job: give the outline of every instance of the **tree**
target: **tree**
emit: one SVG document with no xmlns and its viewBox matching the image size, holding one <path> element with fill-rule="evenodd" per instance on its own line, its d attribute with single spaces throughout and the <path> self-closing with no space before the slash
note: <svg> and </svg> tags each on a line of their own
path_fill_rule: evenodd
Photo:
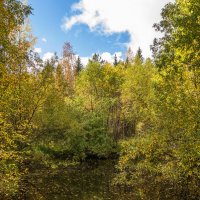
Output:
<svg viewBox="0 0 200 200">
<path fill-rule="evenodd" d="M 30 77 L 27 73 L 26 63 L 27 64 L 28 51 L 31 46 L 30 42 L 26 40 L 28 38 L 21 37 L 21 31 L 26 18 L 31 14 L 31 7 L 24 5 L 20 1 L 10 0 L 0 1 L 0 85 L 1 83 L 0 92 L 0 121 L 1 125 L 0 134 L 0 146 L 1 150 L 0 159 L 0 171 L 2 172 L 0 175 L 0 193 L 3 195 L 11 194 L 17 191 L 19 184 L 20 176 L 22 172 L 17 165 L 22 164 L 23 158 L 18 152 L 23 149 L 26 144 L 30 126 L 30 121 L 32 120 L 31 115 L 33 111 L 31 105 L 27 106 L 27 100 L 30 99 L 30 93 L 25 91 L 31 82 Z"/>
<path fill-rule="evenodd" d="M 131 63 L 133 63 L 134 57 L 134 55 L 131 48 L 129 47 L 126 53 L 126 64 Z"/>
<path fill-rule="evenodd" d="M 67 82 L 66 82 L 63 68 L 61 64 L 58 64 L 56 68 L 55 77 L 56 87 L 59 92 L 64 96 L 68 95 L 67 94 Z"/>
<path fill-rule="evenodd" d="M 139 47 L 136 54 L 134 59 L 136 63 L 138 62 L 142 62 L 143 64 L 144 59 L 142 55 L 142 51 L 140 47 Z"/>
<path fill-rule="evenodd" d="M 165 199 L 168 194 L 167 188 L 170 187 L 171 191 L 167 198 L 172 198 L 177 195 L 179 199 L 198 199 L 200 195 L 198 189 L 200 180 L 198 166 L 200 165 L 199 158 L 199 147 L 200 143 L 199 134 L 199 124 L 200 102 L 199 93 L 200 89 L 199 72 L 199 55 L 200 49 L 199 42 L 199 34 L 196 33 L 199 28 L 198 20 L 200 1 L 191 0 L 181 1 L 178 0 L 174 3 L 167 4 L 162 11 L 162 19 L 160 23 L 155 25 L 155 29 L 164 33 L 163 37 L 154 41 L 153 49 L 156 67 L 156 72 L 152 79 L 153 91 L 154 99 L 150 101 L 153 106 L 151 112 L 154 117 L 153 123 L 147 130 L 147 134 L 134 137 L 133 139 L 122 143 L 122 155 L 119 161 L 119 168 L 121 172 L 118 180 L 133 186 L 138 189 L 138 193 L 144 195 L 140 198 L 145 198 L 150 193 L 154 199 L 158 198 Z M 154 188 L 154 192 L 148 187 L 143 187 L 148 183 Z M 143 107 L 139 106 L 140 110 Z"/>
<path fill-rule="evenodd" d="M 72 93 L 74 86 L 75 77 L 76 69 L 76 62 L 75 55 L 73 51 L 73 49 L 70 43 L 68 42 L 66 42 L 63 47 L 63 57 L 61 62 L 61 66 L 62 64 L 64 70 L 65 80 L 67 81 L 69 90 L 70 90 L 70 93 Z"/>
<path fill-rule="evenodd" d="M 92 57 L 93 58 L 88 61 L 92 62 L 96 62 L 102 64 L 106 61 L 102 60 L 101 56 L 99 54 L 95 53 Z"/>
<path fill-rule="evenodd" d="M 154 24 L 156 30 L 164 33 L 164 37 L 159 39 L 155 40 L 154 44 L 152 48 L 157 66 L 160 67 L 166 67 L 168 63 L 179 60 L 183 63 L 187 65 L 192 65 L 192 68 L 198 68 L 199 46 L 198 40 L 200 40 L 198 31 L 199 27 L 198 19 L 199 13 L 199 0 L 195 1 L 196 0 L 191 0 L 183 1 L 183 2 L 179 0 L 175 3 L 170 3 L 166 5 L 161 14 L 162 16 L 162 20 L 160 23 Z"/>
<path fill-rule="evenodd" d="M 143 64 L 135 62 L 126 70 L 125 75 L 125 80 L 121 88 L 121 94 L 122 108 L 124 116 L 126 121 L 129 125 L 125 131 L 125 135 L 132 136 L 140 134 L 144 134 L 148 132 L 148 127 L 150 127 L 152 123 L 153 117 L 152 112 L 152 108 L 150 102 L 153 102 L 153 97 L 152 78 L 154 75 L 153 65 L 151 60 L 146 60 L 148 61 Z"/>
<path fill-rule="evenodd" d="M 81 60 L 79 56 L 78 57 L 76 61 L 76 73 L 79 74 L 83 68 L 83 63 L 82 65 Z"/>
<path fill-rule="evenodd" d="M 117 66 L 119 62 L 118 61 L 116 53 L 114 57 L 114 61 L 113 65 L 116 66 Z"/>
</svg>

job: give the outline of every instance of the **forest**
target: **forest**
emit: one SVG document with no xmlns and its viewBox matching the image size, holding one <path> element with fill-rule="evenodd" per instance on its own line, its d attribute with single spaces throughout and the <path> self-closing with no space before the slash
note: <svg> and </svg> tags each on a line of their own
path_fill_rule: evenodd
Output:
<svg viewBox="0 0 200 200">
<path fill-rule="evenodd" d="M 85 67 L 79 57 L 75 56 L 72 45 L 68 42 L 63 44 L 62 59 L 56 55 L 51 59 L 44 62 L 33 50 L 35 39 L 30 30 L 30 25 L 26 20 L 35 11 L 30 6 L 16 0 L 0 0 L 0 7 L 0 199 L 20 199 L 16 196 L 22 189 L 22 184 L 34 168 L 40 169 L 63 170 L 69 167 L 94 160 L 116 160 L 115 169 L 115 176 L 112 180 L 112 187 L 132 188 L 137 194 L 138 199 L 169 199 L 196 200 L 200 198 L 200 61 L 200 0 L 177 0 L 164 6 L 161 12 L 162 20 L 158 23 L 153 25 L 156 31 L 162 33 L 162 37 L 154 39 L 151 46 L 153 58 L 144 58 L 140 47 L 135 55 L 129 47 L 127 51 L 125 60 L 120 60 L 115 56 L 114 63 L 109 63 L 103 60 L 96 52 Z"/>
</svg>

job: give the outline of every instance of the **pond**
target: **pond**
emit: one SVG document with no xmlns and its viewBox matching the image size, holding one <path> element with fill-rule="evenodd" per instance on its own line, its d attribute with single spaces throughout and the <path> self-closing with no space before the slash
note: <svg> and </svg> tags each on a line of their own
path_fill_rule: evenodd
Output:
<svg viewBox="0 0 200 200">
<path fill-rule="evenodd" d="M 111 183 L 115 175 L 115 168 L 116 160 L 101 160 L 99 161 L 83 163 L 81 165 L 68 167 L 67 169 L 47 171 L 45 169 L 35 170 L 29 176 L 26 183 L 24 182 L 25 185 L 24 189 L 19 196 L 14 199 L 24 199 L 37 200 L 41 199 L 50 200 L 56 199 L 61 200 L 106 200 L 123 200 L 136 199 L 131 191 L 127 189 L 119 187 L 113 187 Z"/>
</svg>

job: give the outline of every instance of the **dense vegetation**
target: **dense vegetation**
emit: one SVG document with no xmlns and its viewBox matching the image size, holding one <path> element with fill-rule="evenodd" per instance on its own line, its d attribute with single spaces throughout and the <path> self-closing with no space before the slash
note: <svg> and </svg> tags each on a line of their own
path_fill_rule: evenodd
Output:
<svg viewBox="0 0 200 200">
<path fill-rule="evenodd" d="M 200 35 L 200 0 L 178 0 L 174 3 L 167 4 L 162 11 L 162 21 L 154 26 L 156 30 L 163 33 L 163 38 L 154 40 L 152 47 L 153 60 L 143 58 L 140 48 L 134 56 L 129 48 L 126 61 L 119 61 L 115 56 L 115 62 L 111 64 L 104 61 L 95 53 L 85 68 L 81 63 L 80 57 L 76 58 L 71 45 L 66 42 L 63 47 L 63 55 L 61 60 L 57 56 L 44 63 L 37 54 L 33 52 L 34 39 L 26 20 L 33 10 L 29 7 L 16 0 L 2 0 L 0 4 L 0 133 L 0 194 L 6 197 L 17 192 L 20 186 L 20 182 L 31 167 L 41 164 L 50 167 L 57 167 L 73 161 L 82 161 L 91 158 L 108 158 L 118 155 L 119 159 L 117 167 L 118 173 L 113 183 L 117 185 L 124 185 L 133 186 L 142 199 L 147 199 L 153 187 L 152 199 L 175 199 L 175 195 L 179 195 L 180 199 L 198 199 L 200 195 L 199 191 L 200 181 Z"/>
</svg>

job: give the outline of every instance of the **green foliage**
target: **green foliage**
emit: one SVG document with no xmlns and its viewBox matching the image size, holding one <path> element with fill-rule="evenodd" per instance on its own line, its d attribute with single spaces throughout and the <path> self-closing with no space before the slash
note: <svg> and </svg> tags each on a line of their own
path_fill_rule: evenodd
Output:
<svg viewBox="0 0 200 200">
<path fill-rule="evenodd" d="M 83 68 L 83 63 L 82 65 L 81 60 L 79 56 L 78 57 L 76 61 L 76 73 L 78 74 Z"/>
<path fill-rule="evenodd" d="M 103 125 L 103 120 L 102 116 L 97 116 L 97 113 L 93 113 L 95 114 L 90 115 L 87 122 L 85 124 L 85 131 L 87 143 L 87 152 L 92 155 L 96 155 L 99 157 L 107 157 L 111 154 L 115 152 L 115 144 L 111 136 L 111 135 L 108 134 L 104 126 Z"/>
<path fill-rule="evenodd" d="M 19 1 L 9 0 L 10 1 L 5 0 L 0 2 L 0 86 L 0 152 L 0 193 L 5 196 L 17 192 L 21 175 L 26 171 L 22 170 L 23 157 L 22 155 L 24 147 L 27 145 L 32 111 L 33 105 L 30 104 L 34 102 L 34 97 L 30 102 L 30 93 L 33 87 L 31 77 L 27 72 L 27 52 L 31 45 L 31 41 L 27 41 L 24 37 L 17 37 L 20 35 L 25 19 L 31 12 L 31 7 L 24 5 Z M 21 169 L 18 169 L 20 165 Z"/>
<path fill-rule="evenodd" d="M 154 100 L 153 83 L 153 81 L 152 81 L 155 71 L 152 64 L 151 60 L 147 60 L 143 65 L 142 62 L 136 63 L 127 68 L 125 76 L 125 80 L 123 84 L 122 85 L 122 92 L 121 96 L 123 113 L 124 113 L 126 119 L 129 123 L 134 124 L 132 128 L 133 134 L 139 134 L 146 133 L 150 127 L 151 127 L 154 120 L 154 114 L 152 104 Z"/>
<path fill-rule="evenodd" d="M 44 64 L 39 57 L 30 51 L 33 41 L 23 27 L 27 16 L 31 13 L 31 8 L 22 4 L 19 0 L 0 1 L 0 140 L 0 192 L 6 197 L 17 192 L 22 178 L 27 171 L 27 166 L 41 163 L 54 168 L 61 165 L 68 166 L 69 161 L 82 161 L 88 158 L 108 158 L 112 155 L 120 153 L 119 162 L 117 168 L 119 172 L 114 184 L 122 184 L 133 186 L 137 192 L 140 199 L 148 199 L 149 194 L 154 199 L 176 199 L 176 194 L 182 199 L 197 199 L 200 195 L 198 189 L 200 182 L 200 126 L 200 92 L 199 47 L 200 42 L 199 33 L 199 0 L 178 0 L 174 3 L 167 4 L 162 11 L 162 21 L 158 24 L 154 25 L 157 30 L 164 33 L 164 37 L 154 41 L 153 50 L 155 67 L 151 59 L 144 59 L 140 47 L 134 57 L 130 47 L 127 53 L 126 62 L 118 62 L 116 55 L 114 65 L 104 62 L 98 54 L 94 54 L 87 66 L 83 68 L 80 58 L 76 60 L 70 43 L 64 43 L 63 61 L 58 61 L 56 55 Z"/>
<path fill-rule="evenodd" d="M 135 62 L 138 63 L 139 62 L 143 62 L 144 60 L 143 55 L 142 57 L 142 52 L 141 48 L 138 48 L 135 58 Z"/>
<path fill-rule="evenodd" d="M 199 39 L 199 35 L 195 34 L 199 26 L 197 17 L 199 14 L 199 1 L 187 0 L 189 1 L 178 1 L 173 4 L 169 4 L 163 9 L 162 14 L 163 20 L 155 26 L 158 30 L 165 33 L 164 37 L 154 43 L 153 47 L 156 65 L 158 70 L 155 70 L 152 80 L 152 84 L 150 87 L 153 93 L 153 102 L 148 93 L 147 101 L 151 104 L 148 116 L 153 116 L 153 126 L 147 128 L 144 135 L 138 135 L 131 140 L 122 142 L 121 147 L 121 155 L 118 166 L 120 173 L 115 183 L 132 185 L 138 192 L 140 198 L 148 199 L 149 194 L 155 199 L 198 199 L 200 196 L 198 189 L 200 181 L 200 173 L 199 168 L 200 164 L 199 127 L 200 102 L 199 93 L 200 89 L 199 74 L 199 46 L 195 44 Z M 141 112 L 139 116 L 145 119 Z M 146 99 L 144 95 L 141 99 Z M 140 110 L 143 105 L 139 105 Z M 151 187 L 155 190 L 152 192 Z M 193 27 L 189 27 L 192 23 Z M 140 102 L 138 98 L 136 102 Z M 149 183 L 150 187 L 146 187 Z M 135 82 L 131 81 L 132 85 Z"/>
<path fill-rule="evenodd" d="M 159 198 L 166 199 L 175 196 L 178 198 L 182 197 L 188 199 L 196 199 L 199 195 L 198 191 L 199 177 L 199 135 L 193 134 L 187 137 L 183 136 L 185 143 L 182 138 L 175 142 L 173 141 L 169 141 L 168 135 L 156 134 L 152 133 L 145 136 L 134 137 L 134 139 L 125 141 L 121 143 L 121 154 L 118 166 L 119 173 L 115 180 L 115 184 L 124 184 L 133 186 L 141 198 L 147 198 L 151 195 L 154 199 Z"/>
</svg>

